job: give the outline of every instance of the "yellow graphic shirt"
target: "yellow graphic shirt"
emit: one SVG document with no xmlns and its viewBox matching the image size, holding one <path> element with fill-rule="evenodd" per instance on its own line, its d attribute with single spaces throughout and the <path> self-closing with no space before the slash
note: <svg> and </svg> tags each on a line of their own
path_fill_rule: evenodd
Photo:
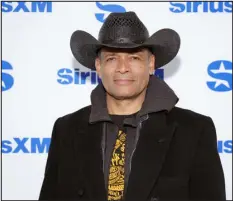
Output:
<svg viewBox="0 0 233 201">
<path fill-rule="evenodd" d="M 112 156 L 110 162 L 110 166 L 108 184 L 108 200 L 111 201 L 116 200 L 120 200 L 123 198 L 124 190 L 124 175 L 125 155 L 125 150 L 126 134 L 121 130 L 119 130 L 116 141 L 115 146 L 113 150 Z"/>
</svg>

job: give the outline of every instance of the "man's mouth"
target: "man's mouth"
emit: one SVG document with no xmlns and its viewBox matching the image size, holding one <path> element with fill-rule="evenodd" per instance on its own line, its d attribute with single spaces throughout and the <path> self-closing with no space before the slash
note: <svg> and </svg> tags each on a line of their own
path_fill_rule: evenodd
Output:
<svg viewBox="0 0 233 201">
<path fill-rule="evenodd" d="M 115 79 L 114 82 L 118 85 L 127 85 L 133 83 L 134 80 L 130 79 Z"/>
</svg>

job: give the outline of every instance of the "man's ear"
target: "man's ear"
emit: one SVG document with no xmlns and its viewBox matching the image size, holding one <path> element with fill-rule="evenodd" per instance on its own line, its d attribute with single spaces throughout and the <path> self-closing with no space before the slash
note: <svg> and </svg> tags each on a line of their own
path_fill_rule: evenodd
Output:
<svg viewBox="0 0 233 201">
<path fill-rule="evenodd" d="M 149 71 L 150 75 L 153 75 L 155 70 L 155 57 L 152 53 L 150 56 L 149 63 Z"/>
<path fill-rule="evenodd" d="M 101 79 L 101 62 L 99 57 L 98 56 L 95 60 L 95 65 L 96 71 L 100 79 Z"/>
</svg>

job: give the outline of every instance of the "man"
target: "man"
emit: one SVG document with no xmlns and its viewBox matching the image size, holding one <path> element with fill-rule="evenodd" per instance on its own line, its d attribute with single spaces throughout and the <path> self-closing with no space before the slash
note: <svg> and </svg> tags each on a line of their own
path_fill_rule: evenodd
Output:
<svg viewBox="0 0 233 201">
<path fill-rule="evenodd" d="M 134 12 L 125 13 L 111 13 L 108 17 L 100 30 L 98 40 L 86 32 L 78 30 L 73 33 L 70 44 L 73 55 L 81 64 L 91 69 L 95 68 L 102 82 L 91 92 L 91 105 L 60 118 L 55 122 L 46 167 L 44 179 L 39 200 L 46 200 L 58 199 L 65 200 L 118 200 L 135 201 L 173 199 L 179 200 L 183 199 L 204 200 L 225 200 L 225 184 L 223 171 L 217 148 L 216 133 L 214 124 L 211 118 L 191 111 L 176 107 L 178 98 L 165 82 L 153 75 L 155 70 L 168 63 L 177 55 L 180 45 L 180 36 L 172 29 L 163 29 L 155 33 L 150 37 L 145 26 Z"/>
</svg>

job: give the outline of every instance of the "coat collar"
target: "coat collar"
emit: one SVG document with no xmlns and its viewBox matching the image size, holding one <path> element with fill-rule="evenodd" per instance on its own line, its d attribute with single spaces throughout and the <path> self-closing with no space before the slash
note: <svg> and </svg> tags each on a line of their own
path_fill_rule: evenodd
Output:
<svg viewBox="0 0 233 201">
<path fill-rule="evenodd" d="M 155 76 L 150 76 L 149 84 L 148 85 L 145 100 L 143 103 L 142 107 L 138 114 L 136 118 L 130 118 L 126 119 L 124 123 L 136 127 L 137 125 L 138 119 L 148 114 L 165 110 L 165 111 L 169 111 L 175 106 L 179 99 L 178 98 L 172 89 L 162 80 Z M 91 96 L 91 112 L 89 120 L 90 123 L 94 123 L 102 121 L 112 121 L 108 113 L 106 101 L 106 92 L 102 83 L 101 83 L 92 91 Z"/>
</svg>

